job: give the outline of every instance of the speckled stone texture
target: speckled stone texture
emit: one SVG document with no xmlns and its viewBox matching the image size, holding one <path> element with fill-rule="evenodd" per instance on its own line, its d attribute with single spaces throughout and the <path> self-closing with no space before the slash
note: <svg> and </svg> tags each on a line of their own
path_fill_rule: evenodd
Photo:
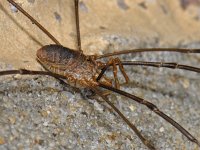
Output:
<svg viewBox="0 0 200 150">
<path fill-rule="evenodd" d="M 44 76 L 28 76 L 14 75 L 0 77 L 0 149 L 78 149 L 125 149 L 130 149 L 142 150 L 147 149 L 139 139 L 121 119 L 106 103 L 97 101 L 100 98 L 88 99 L 83 98 L 80 93 L 73 90 L 72 88 L 63 86 L 55 78 Z M 187 71 L 170 69 L 135 66 L 125 67 L 131 81 L 128 85 L 122 85 L 121 89 L 146 99 L 155 104 L 164 112 L 178 122 L 200 141 L 200 79 L 199 74 Z M 118 24 L 113 23 L 113 30 L 111 23 L 107 22 L 96 21 L 97 24 L 102 24 L 101 28 L 95 32 L 95 25 L 91 26 L 95 21 L 91 19 L 91 24 L 83 22 L 82 26 L 88 28 L 83 30 L 83 46 L 88 52 L 99 49 L 99 53 L 105 53 L 120 49 L 158 47 L 167 47 L 200 48 L 200 41 L 197 35 L 199 28 L 197 28 L 199 23 L 198 19 L 193 17 L 195 11 L 198 7 L 192 5 L 184 8 L 185 21 L 190 21 L 186 13 L 192 12 L 191 23 L 192 29 L 183 27 L 176 33 L 177 25 L 179 21 L 174 21 L 176 25 L 171 25 L 172 31 L 165 26 L 164 31 L 155 27 L 143 26 L 143 22 L 138 23 L 127 23 L 123 26 L 123 17 L 120 25 L 120 17 L 113 15 L 111 22 L 117 22 Z M 135 124 L 145 137 L 146 137 L 154 144 L 157 149 L 171 150 L 175 149 L 198 150 L 197 145 L 189 141 L 173 127 L 164 120 L 143 106 L 124 97 L 113 93 L 109 97 L 112 102 L 126 115 L 129 120 Z M 34 54 L 39 46 L 27 35 L 22 37 L 18 35 L 18 29 L 12 28 L 8 31 L 10 24 L 6 23 L 7 27 L 1 22 L 1 29 L 7 30 L 8 32 L 0 35 L 1 39 L 6 38 L 10 35 L 12 40 L 1 40 L 2 49 L 0 47 L 1 57 L 0 70 L 14 69 L 25 67 L 28 69 L 42 70 L 34 59 Z M 161 3 L 170 15 L 173 14 L 170 10 L 175 10 L 170 7 L 173 3 L 163 1 L 159 2 L 153 1 L 134 1 L 139 5 L 131 5 L 132 0 L 115 0 L 105 3 L 105 7 L 102 10 L 108 10 L 112 14 L 129 14 L 128 17 L 131 18 L 130 11 L 135 10 L 133 17 L 146 15 L 153 23 L 158 21 L 152 20 L 156 15 Z M 125 55 L 120 57 L 123 60 L 167 61 L 190 65 L 199 67 L 200 61 L 200 55 L 196 54 L 186 54 L 162 52 L 141 53 Z M 101 12 L 101 2 L 89 1 L 81 1 L 81 12 L 83 16 L 91 15 L 98 18 L 91 10 L 96 10 L 98 15 Z M 54 26 L 60 26 L 65 23 L 62 19 L 65 18 L 60 13 L 62 6 L 60 4 L 57 11 L 52 11 L 52 14 L 62 23 Z M 32 33 L 43 44 L 47 44 L 50 40 L 44 36 L 44 40 L 35 27 Z M 21 5 L 30 9 L 39 3 L 34 1 L 29 0 Z M 3 15 L 2 7 L 11 12 L 9 5 L 3 0 L 0 7 Z M 49 3 L 49 11 L 54 3 L 49 0 L 39 6 L 42 8 Z M 11 13 L 14 19 L 19 18 L 20 24 L 24 18 Z M 106 74 L 112 78 L 112 73 L 110 69 Z M 120 82 L 124 82 L 122 75 L 119 73 Z M 177 12 L 182 10 L 177 3 Z M 95 3 L 99 3 L 97 8 L 92 7 Z M 3 47 L 10 44 L 12 49 Z M 18 36 L 12 45 L 14 36 Z M 64 27 L 56 29 L 61 32 Z M 30 54 L 25 52 L 34 49 Z M 136 31 L 132 28 L 144 29 Z M 36 17 L 41 18 L 37 11 Z M 26 23 L 21 25 L 26 29 Z M 169 39 L 166 36 L 170 30 Z M 66 5 L 65 10 L 69 7 L 72 5 Z M 57 3 L 64 4 L 61 0 Z M 21 54 L 23 58 L 17 58 Z M 59 39 L 61 39 L 60 33 L 58 34 Z M 130 26 L 127 30 L 123 28 Z M 18 44 L 17 49 L 13 48 Z M 31 48 L 28 50 L 28 43 Z M 91 33 L 87 33 L 91 29 Z M 164 26 L 162 22 L 160 25 Z"/>
</svg>

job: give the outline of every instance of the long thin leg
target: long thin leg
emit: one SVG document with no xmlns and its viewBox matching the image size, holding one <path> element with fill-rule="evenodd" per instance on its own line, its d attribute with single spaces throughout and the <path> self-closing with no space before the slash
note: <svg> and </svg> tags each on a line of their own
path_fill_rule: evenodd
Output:
<svg viewBox="0 0 200 150">
<path fill-rule="evenodd" d="M 165 68 L 178 69 L 186 70 L 194 72 L 200 73 L 200 68 L 195 67 L 181 64 L 176 63 L 172 62 L 155 62 L 139 61 L 121 61 L 121 63 L 120 61 L 121 65 L 132 65 L 145 66 L 156 67 L 161 68 L 161 67 Z M 99 81 L 105 72 L 111 65 L 112 64 L 107 65 L 107 63 L 102 69 L 99 75 L 96 80 Z M 120 64 L 115 64 L 118 65 Z"/>
<path fill-rule="evenodd" d="M 76 27 L 77 40 L 78 46 L 78 50 L 81 51 L 82 51 L 81 44 L 80 28 L 79 23 L 79 0 L 74 0 L 75 9 L 75 13 Z"/>
<path fill-rule="evenodd" d="M 110 53 L 109 53 L 97 56 L 96 59 L 97 59 L 113 56 L 118 55 L 131 53 L 146 52 L 150 52 L 155 51 L 160 52 L 158 51 L 162 52 L 161 51 L 171 52 L 186 53 L 200 53 L 200 49 L 187 49 L 171 48 L 148 48 L 144 49 L 138 49 L 126 50 Z"/>
<path fill-rule="evenodd" d="M 200 73 L 200 68 L 195 67 L 186 65 L 180 64 L 173 62 L 154 62 L 138 61 L 121 61 L 121 64 L 124 65 L 135 65 L 146 66 L 159 67 L 157 68 L 162 67 L 174 69 L 181 69 L 195 72 Z"/>
<path fill-rule="evenodd" d="M 113 73 L 115 81 L 115 87 L 119 89 L 120 85 L 119 86 L 119 81 L 117 75 L 117 66 L 115 65 L 118 65 L 120 70 L 124 77 L 126 81 L 127 84 L 129 82 L 129 78 L 126 73 L 122 64 L 119 58 L 112 58 L 105 64 L 103 64 L 103 68 L 101 72 L 97 78 L 96 81 L 99 81 L 103 75 L 106 70 L 109 66 L 113 66 Z M 101 67 L 100 65 L 99 67 Z"/>
<path fill-rule="evenodd" d="M 114 92 L 129 98 L 139 103 L 144 105 L 150 109 L 152 111 L 157 114 L 168 122 L 172 125 L 177 129 L 185 136 L 191 141 L 195 143 L 200 147 L 200 144 L 198 140 L 194 137 L 185 129 L 175 121 L 171 118 L 158 109 L 157 106 L 148 101 L 138 97 L 134 95 L 132 95 L 124 91 L 122 91 L 118 89 L 104 85 L 104 84 L 99 83 L 99 87 L 101 87 L 105 89 L 110 90 Z"/>
<path fill-rule="evenodd" d="M 24 75 L 46 75 L 51 76 L 56 78 L 60 78 L 67 79 L 66 77 L 61 75 L 55 74 L 51 72 L 43 71 L 37 71 L 22 69 L 18 69 L 20 70 L 12 70 L 0 71 L 0 76 L 7 75 L 17 74 Z"/>
<path fill-rule="evenodd" d="M 55 40 L 57 39 L 51 34 L 37 21 L 30 15 L 21 7 L 16 3 L 12 0 L 6 0 L 9 2 L 14 6 L 22 13 L 28 18 L 30 19 L 32 23 L 33 23 L 43 31 L 52 41 L 59 45 L 62 45 L 57 41 L 59 40 Z"/>
<path fill-rule="evenodd" d="M 96 88 L 90 87 L 91 91 L 92 90 L 104 100 L 107 104 L 111 106 L 114 110 L 126 123 L 136 134 L 141 140 L 143 144 L 147 146 L 149 149 L 154 150 L 155 150 L 155 148 L 149 141 L 145 139 L 146 138 L 142 136 L 140 132 L 136 127 L 136 126 L 129 121 L 119 110 L 119 109 L 112 104 L 108 99 L 108 98 L 101 93 L 101 91 L 100 91 Z"/>
</svg>

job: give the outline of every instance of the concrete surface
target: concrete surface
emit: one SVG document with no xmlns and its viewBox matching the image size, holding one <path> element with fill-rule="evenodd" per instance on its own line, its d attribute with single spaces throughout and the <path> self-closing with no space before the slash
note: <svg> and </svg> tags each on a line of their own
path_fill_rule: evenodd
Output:
<svg viewBox="0 0 200 150">
<path fill-rule="evenodd" d="M 147 149 L 137 137 L 117 115 L 104 103 L 100 104 L 94 100 L 87 100 L 81 97 L 80 93 L 73 92 L 69 87 L 65 88 L 54 79 L 50 77 L 32 76 L 15 76 L 0 77 L 0 97 L 1 102 L 0 109 L 0 149 Z M 183 1 L 147 0 L 143 1 L 139 0 L 107 0 L 96 1 L 92 0 L 88 1 L 81 1 L 80 10 L 82 43 L 84 52 L 88 54 L 95 53 L 99 54 L 121 49 L 155 47 L 183 47 L 200 48 L 199 11 L 198 3 L 189 3 L 183 7 Z M 177 121 L 189 131 L 200 141 L 200 92 L 199 94 L 200 85 L 199 74 L 180 70 L 162 69 L 132 66 L 134 67 L 126 67 L 127 72 L 131 80 L 130 84 L 123 86 L 121 89 L 149 100 L 158 106 L 158 107 Z M 16 68 L 24 68 L 38 70 L 42 70 L 35 60 L 35 53 L 41 46 L 52 42 L 38 29 L 4 0 L 0 2 L 0 41 L 1 49 L 0 62 L 1 70 Z M 190 142 L 169 124 L 146 108 L 116 94 L 111 94 L 110 98 L 123 112 L 142 132 L 158 149 L 199 149 L 196 145 Z M 51 0 L 37 1 L 32 0 L 24 1 L 16 0 L 27 10 L 53 34 L 64 45 L 71 48 L 76 48 L 73 18 L 73 6 L 71 0 L 67 1 L 60 0 L 58 1 Z M 122 56 L 122 59 L 130 60 L 169 61 L 191 65 L 199 67 L 200 57 L 196 54 L 188 54 L 168 53 L 147 53 Z M 107 76 L 112 76 L 109 72 Z"/>
</svg>

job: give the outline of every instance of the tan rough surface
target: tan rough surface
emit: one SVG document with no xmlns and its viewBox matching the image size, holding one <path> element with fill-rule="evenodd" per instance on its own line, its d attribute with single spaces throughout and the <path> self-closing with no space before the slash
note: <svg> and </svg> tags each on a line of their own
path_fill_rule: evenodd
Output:
<svg viewBox="0 0 200 150">
<path fill-rule="evenodd" d="M 8 76 L 0 78 L 0 113 L 1 117 L 0 124 L 0 133 L 5 142 L 0 149 L 15 148 L 34 149 L 49 149 L 49 147 L 55 149 L 146 149 L 137 137 L 118 116 L 114 114 L 113 110 L 108 108 L 104 102 L 101 106 L 95 100 L 88 101 L 83 98 L 78 93 L 73 94 L 66 89 L 58 82 L 50 77 L 42 76 Z M 162 47 L 185 46 L 199 48 L 199 24 L 198 7 L 194 5 L 188 6 L 186 10 L 181 10 L 179 1 L 167 0 L 148 0 L 144 1 L 124 0 L 86 0 L 81 2 L 80 10 L 82 41 L 84 52 L 89 53 L 101 53 L 103 49 L 106 52 L 114 50 L 142 47 L 149 47 L 164 46 Z M 199 92 L 200 86 L 199 74 L 182 70 L 160 69 L 148 67 L 125 67 L 131 80 L 129 84 L 122 87 L 123 90 L 149 100 L 158 106 L 164 112 L 173 118 L 182 125 L 199 140 L 200 134 L 199 130 L 200 124 L 199 120 L 200 112 Z M 12 13 L 9 4 L 4 0 L 0 2 L 0 17 L 1 35 L 0 60 L 17 68 L 40 69 L 39 65 L 35 60 L 35 52 L 43 45 L 53 43 L 27 19 L 19 13 Z M 197 145 L 189 141 L 175 129 L 165 121 L 144 107 L 116 94 L 108 96 L 116 106 L 136 125 L 146 138 L 148 138 L 154 144 L 157 149 L 198 149 Z M 31 0 L 27 1 L 17 0 L 27 10 L 40 22 L 51 31 L 52 34 L 67 47 L 75 48 L 74 39 L 75 32 L 74 28 L 72 0 L 50 0 L 38 1 Z M 143 53 L 145 54 L 129 55 L 124 59 L 179 62 L 184 64 L 193 65 L 198 67 L 200 60 L 199 55 L 183 55 L 175 53 Z M 62 17 L 60 22 L 55 19 L 54 11 Z M 29 35 L 33 36 L 40 44 L 32 39 Z M 123 82 L 123 77 L 119 76 L 120 81 Z M 2 68 L 10 68 L 2 65 Z M 19 22 L 17 26 L 15 22 Z"/>
<path fill-rule="evenodd" d="M 108 0 L 102 0 L 98 1 L 94 0 L 81 0 L 80 15 L 81 35 L 83 48 L 84 52 L 89 54 L 98 53 L 102 50 L 115 49 L 120 49 L 135 48 L 142 41 L 151 42 L 152 38 L 157 38 L 160 42 L 160 46 L 178 45 L 179 42 L 183 42 L 198 41 L 200 38 L 200 22 L 194 17 L 198 18 L 196 11 L 197 7 L 193 5 L 189 6 L 185 11 L 180 6 L 180 1 L 164 0 L 148 0 L 144 1 L 140 0 Z M 37 69 L 38 65 L 35 60 L 35 52 L 43 45 L 54 43 L 25 17 L 19 12 L 16 13 L 11 10 L 11 5 L 5 0 L 0 2 L 0 39 L 1 51 L 0 60 L 3 62 L 9 63 L 18 68 L 21 67 L 32 68 Z M 16 0 L 19 4 L 33 16 L 37 20 L 43 25 L 65 46 L 72 48 L 76 48 L 75 43 L 75 34 L 73 8 L 73 0 L 47 0 L 43 1 L 39 0 L 35 1 Z M 110 43 L 103 37 L 108 36 L 116 36 L 116 35 L 126 39 L 134 39 L 132 44 L 121 46 L 115 43 L 114 44 Z M 56 13 L 60 19 L 54 18 Z"/>
</svg>

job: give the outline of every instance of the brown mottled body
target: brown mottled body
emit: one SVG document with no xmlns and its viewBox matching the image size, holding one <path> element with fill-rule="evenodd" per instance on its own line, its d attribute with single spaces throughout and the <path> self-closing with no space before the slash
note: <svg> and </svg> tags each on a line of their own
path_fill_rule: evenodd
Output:
<svg viewBox="0 0 200 150">
<path fill-rule="evenodd" d="M 99 85 L 96 81 L 96 79 L 101 71 L 99 67 L 103 65 L 103 63 L 99 62 L 93 61 L 87 56 L 82 53 L 82 52 L 74 50 L 64 47 L 60 45 L 46 45 L 37 51 L 37 59 L 45 69 L 56 74 L 61 75 L 66 77 L 68 83 L 72 86 L 80 88 L 81 87 L 86 87 L 86 85 L 95 86 Z M 98 63 L 100 65 L 95 65 Z M 101 79 L 105 79 L 104 77 Z"/>
</svg>

